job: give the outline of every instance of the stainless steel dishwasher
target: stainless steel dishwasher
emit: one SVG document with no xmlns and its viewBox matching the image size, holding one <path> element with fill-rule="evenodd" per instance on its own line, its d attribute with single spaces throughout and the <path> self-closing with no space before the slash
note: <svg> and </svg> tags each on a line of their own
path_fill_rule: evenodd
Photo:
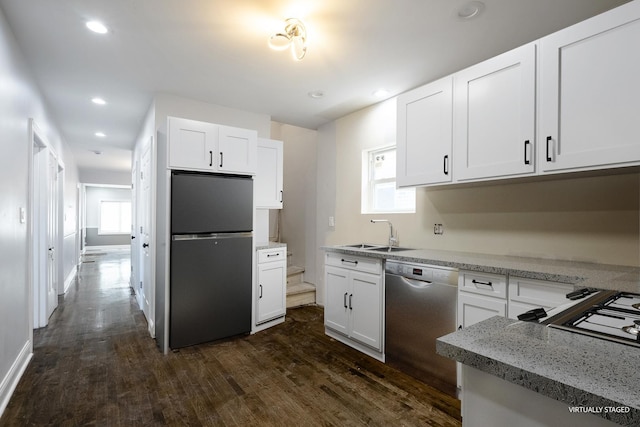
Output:
<svg viewBox="0 0 640 427">
<path fill-rule="evenodd" d="M 457 291 L 458 271 L 446 268 L 403 262 L 387 261 L 385 275 L 385 359 L 388 364 L 452 396 L 456 397 L 456 363 L 435 353 L 436 338 L 456 331 Z"/>
</svg>

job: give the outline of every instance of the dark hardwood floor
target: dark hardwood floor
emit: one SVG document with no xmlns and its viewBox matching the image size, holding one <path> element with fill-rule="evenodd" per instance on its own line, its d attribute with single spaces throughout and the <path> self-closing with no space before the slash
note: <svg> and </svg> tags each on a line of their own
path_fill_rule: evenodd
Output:
<svg viewBox="0 0 640 427">
<path fill-rule="evenodd" d="M 460 402 L 414 379 L 327 337 L 323 328 L 323 310 L 317 306 L 288 310 L 286 323 L 256 334 L 183 349 L 165 356 L 159 352 L 147 332 L 147 324 L 129 288 L 129 253 L 121 252 L 85 256 L 77 278 L 51 318 L 48 327 L 34 331 L 34 356 L 0 420 L 1 426 L 52 425 L 58 426 L 109 425 L 117 426 L 154 425 L 223 426 L 460 426 Z"/>
</svg>

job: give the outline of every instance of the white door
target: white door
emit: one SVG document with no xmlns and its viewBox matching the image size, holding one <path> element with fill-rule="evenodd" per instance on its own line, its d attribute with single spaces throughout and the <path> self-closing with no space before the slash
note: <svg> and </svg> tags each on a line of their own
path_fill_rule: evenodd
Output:
<svg viewBox="0 0 640 427">
<path fill-rule="evenodd" d="M 48 319 L 58 305 L 58 278 L 57 257 L 62 251 L 57 249 L 58 239 L 58 163 L 56 157 L 50 152 L 48 156 L 47 175 L 47 190 L 46 241 L 47 250 L 46 311 L 46 318 Z"/>
<path fill-rule="evenodd" d="M 382 282 L 380 276 L 376 275 L 357 272 L 351 272 L 351 291 L 348 303 L 351 316 L 351 330 L 350 334 L 351 338 L 381 351 L 382 323 Z"/>
<path fill-rule="evenodd" d="M 218 155 L 216 151 L 217 125 L 203 122 L 179 118 L 170 117 L 168 120 L 168 138 L 169 144 L 168 163 L 171 168 L 180 169 L 212 171 L 216 169 L 216 163 Z"/>
<path fill-rule="evenodd" d="M 284 315 L 286 310 L 286 267 L 285 262 L 271 262 L 258 264 L 258 309 L 257 322 L 263 322 Z"/>
<path fill-rule="evenodd" d="M 325 313 L 325 325 L 330 328 L 348 336 L 349 318 L 350 315 L 348 306 L 349 292 L 349 270 L 329 266 L 325 266 L 325 284 L 326 290 Z"/>
<path fill-rule="evenodd" d="M 136 295 L 137 295 L 139 286 L 139 249 L 138 242 L 139 240 L 138 231 L 139 191 L 138 190 L 139 183 L 138 179 L 139 167 L 139 162 L 135 160 L 132 169 L 132 192 L 131 217 L 132 221 L 131 228 L 131 272 L 130 285 Z"/>
<path fill-rule="evenodd" d="M 455 125 L 453 134 L 454 158 L 454 172 L 457 180 L 466 180 L 514 176 L 535 173 L 534 151 L 535 133 L 535 95 L 536 45 L 531 43 L 478 64 L 455 74 L 454 81 L 455 92 L 454 97 Z"/>
<path fill-rule="evenodd" d="M 151 334 L 154 335 L 153 326 L 153 315 L 151 302 L 152 272 L 152 264 L 150 247 L 151 241 L 151 217 L 152 209 L 151 204 L 152 200 L 151 195 L 151 166 L 152 142 L 150 142 L 142 155 L 140 173 L 140 207 L 141 215 L 139 219 L 139 232 L 140 241 L 138 241 L 140 253 L 141 285 L 139 288 L 139 297 L 138 301 L 144 314 L 147 319 Z"/>
<path fill-rule="evenodd" d="M 397 123 L 397 172 L 396 181 L 399 187 L 451 182 L 452 178 L 451 167 L 453 103 L 452 98 L 453 78 L 449 76 L 399 96 L 398 100 Z"/>
<path fill-rule="evenodd" d="M 540 114 L 541 120 L 539 146 L 541 169 L 546 172 L 574 170 L 598 169 L 640 161 L 640 147 L 637 122 L 640 115 L 640 86 L 637 79 L 640 74 L 640 56 L 637 51 L 640 44 L 640 2 L 632 2 L 613 11 L 541 39 L 541 97 Z"/>
<path fill-rule="evenodd" d="M 255 174 L 257 162 L 257 132 L 253 130 L 242 129 L 224 126 L 219 126 L 217 168 L 221 172 Z"/>
<path fill-rule="evenodd" d="M 264 139 L 260 138 L 258 144 L 257 151 L 259 160 L 257 166 L 256 176 L 254 182 L 255 188 L 256 208 L 271 209 L 282 209 L 283 205 L 283 141 Z"/>
</svg>

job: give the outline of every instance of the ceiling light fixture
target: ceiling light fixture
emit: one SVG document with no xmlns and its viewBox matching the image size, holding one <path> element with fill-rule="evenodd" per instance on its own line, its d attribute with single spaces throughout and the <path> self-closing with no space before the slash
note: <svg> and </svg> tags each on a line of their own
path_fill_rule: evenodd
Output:
<svg viewBox="0 0 640 427">
<path fill-rule="evenodd" d="M 99 97 L 95 97 L 90 100 L 95 104 L 100 105 L 106 105 L 106 101 L 103 99 Z"/>
<path fill-rule="evenodd" d="M 324 96 L 324 92 L 321 90 L 316 90 L 314 91 L 308 92 L 308 96 L 313 99 L 319 99 L 323 97 Z"/>
<path fill-rule="evenodd" d="M 384 98 L 388 96 L 389 96 L 390 92 L 387 90 L 383 88 L 381 88 L 376 90 L 372 93 L 374 97 L 380 98 Z"/>
<path fill-rule="evenodd" d="M 108 31 L 108 29 L 102 22 L 98 21 L 87 21 L 86 24 L 87 28 L 96 33 L 101 34 L 106 34 Z"/>
<path fill-rule="evenodd" d="M 458 10 L 457 15 L 459 19 L 464 20 L 469 20 L 478 16 L 484 10 L 485 6 L 484 2 L 478 1 L 471 1 L 461 6 Z"/>
<path fill-rule="evenodd" d="M 283 34 L 280 32 L 272 35 L 269 40 L 269 46 L 275 50 L 285 50 L 291 46 L 292 57 L 297 61 L 300 61 L 305 57 L 307 49 L 306 39 L 307 37 L 305 25 L 299 19 L 293 18 L 285 19 L 285 25 Z"/>
<path fill-rule="evenodd" d="M 96 132 L 95 135 L 97 137 L 102 138 L 106 137 L 106 134 L 102 132 Z"/>
</svg>

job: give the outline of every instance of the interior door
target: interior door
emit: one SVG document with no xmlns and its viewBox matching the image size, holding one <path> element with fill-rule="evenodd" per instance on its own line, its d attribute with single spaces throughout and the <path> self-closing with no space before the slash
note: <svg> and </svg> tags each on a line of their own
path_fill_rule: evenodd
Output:
<svg viewBox="0 0 640 427">
<path fill-rule="evenodd" d="M 50 152 L 48 157 L 47 180 L 47 235 L 46 239 L 47 243 L 47 272 L 46 305 L 46 318 L 49 318 L 57 306 L 58 273 L 57 264 L 57 258 L 58 228 L 58 163 L 56 157 Z"/>
<path fill-rule="evenodd" d="M 150 249 L 151 231 L 151 159 L 151 144 L 149 144 L 143 153 L 141 161 L 140 176 L 140 194 L 141 202 L 140 207 L 141 215 L 139 219 L 140 255 L 141 281 L 141 285 L 139 289 L 139 297 L 138 301 L 151 329 L 153 325 L 150 300 L 152 281 L 152 274 L 151 270 L 152 266 Z"/>
<path fill-rule="evenodd" d="M 138 176 L 139 162 L 135 161 L 132 168 L 132 193 L 131 216 L 132 220 L 131 229 L 131 272 L 130 285 L 136 295 L 138 294 L 139 282 L 139 270 L 140 266 L 139 259 L 140 254 L 139 253 L 138 241 L 140 240 L 138 236 L 138 216 L 139 206 L 138 185 L 139 187 Z"/>
</svg>

